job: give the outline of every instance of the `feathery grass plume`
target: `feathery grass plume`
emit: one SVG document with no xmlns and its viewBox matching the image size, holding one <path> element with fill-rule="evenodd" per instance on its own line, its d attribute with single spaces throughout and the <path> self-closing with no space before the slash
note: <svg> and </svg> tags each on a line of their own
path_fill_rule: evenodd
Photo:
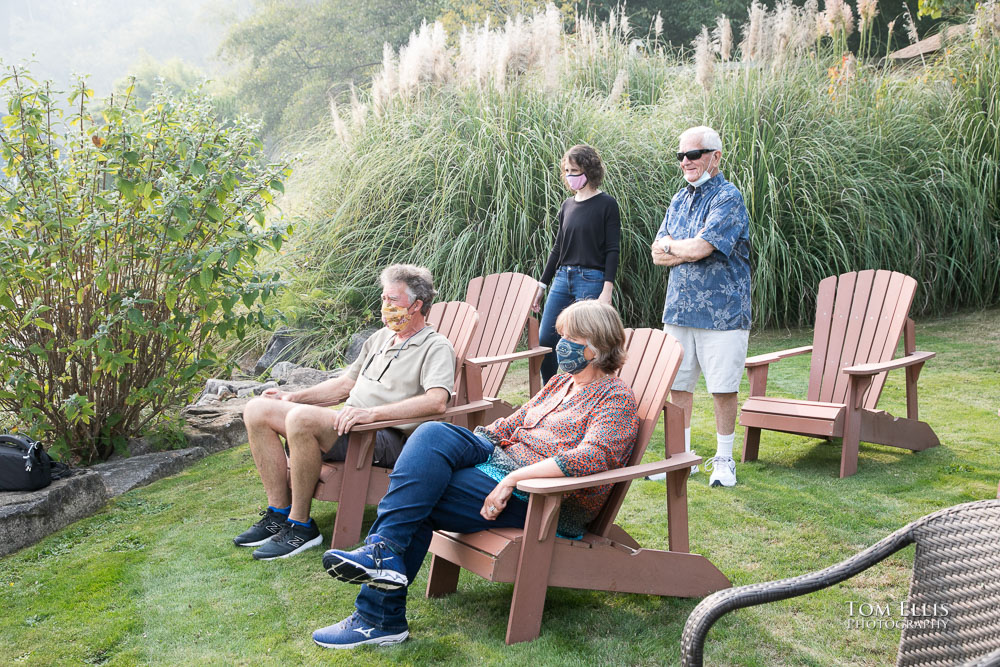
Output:
<svg viewBox="0 0 1000 667">
<path fill-rule="evenodd" d="M 621 68 L 617 74 L 606 102 L 606 107 L 614 107 L 620 102 L 628 84 L 628 68 Z"/>
<path fill-rule="evenodd" d="M 339 112 L 338 106 L 332 96 L 329 100 L 330 111 L 336 136 L 343 146 L 349 146 L 351 137 L 350 132 Z"/>
<path fill-rule="evenodd" d="M 618 37 L 621 42 L 627 42 L 630 36 L 632 31 L 629 19 L 625 11 L 625 7 L 621 5 L 617 29 Z"/>
<path fill-rule="evenodd" d="M 376 115 L 380 115 L 385 112 L 397 91 L 398 81 L 395 54 L 390 44 L 384 43 L 383 51 L 382 69 L 373 77 L 372 88 L 372 101 Z"/>
<path fill-rule="evenodd" d="M 878 0 L 857 0 L 857 8 L 859 20 L 859 30 L 863 32 L 870 27 L 874 19 L 879 14 L 878 4 Z"/>
<path fill-rule="evenodd" d="M 744 38 L 740 46 L 743 59 L 753 61 L 761 57 L 763 49 L 765 45 L 764 32 L 767 11 L 764 5 L 757 0 L 753 0 L 749 10 L 748 22 L 744 24 L 743 29 Z"/>
<path fill-rule="evenodd" d="M 712 85 L 714 77 L 714 52 L 707 27 L 702 26 L 702 31 L 693 43 L 695 50 L 696 82 L 703 87 L 706 93 L 711 92 Z"/>
<path fill-rule="evenodd" d="M 909 40 L 911 44 L 915 44 L 920 41 L 919 35 L 916 28 L 914 20 L 906 2 L 903 3 L 904 11 L 904 26 Z"/>
<path fill-rule="evenodd" d="M 790 0 L 780 0 L 773 11 L 770 32 L 772 36 L 771 47 L 773 63 L 773 67 L 780 67 L 785 61 L 796 49 L 796 42 L 799 33 L 798 26 L 798 10 Z"/>
<path fill-rule="evenodd" d="M 716 20 L 716 25 L 713 34 L 713 40 L 722 61 L 726 62 L 730 60 L 733 43 L 733 34 L 730 20 L 724 15 L 719 15 Z"/>
<path fill-rule="evenodd" d="M 508 17 L 503 30 L 503 38 L 500 43 L 499 53 L 496 63 L 496 70 L 495 75 L 498 87 L 503 91 L 508 81 L 526 73 L 534 62 L 533 52 L 534 46 L 530 29 L 525 26 L 523 16 L 519 15 L 512 18 Z"/>
<path fill-rule="evenodd" d="M 442 23 L 437 21 L 430 25 L 424 21 L 417 32 L 412 32 L 406 45 L 400 48 L 398 84 L 400 95 L 406 98 L 416 97 L 422 89 L 433 84 L 441 85 L 450 79 L 451 59 L 447 47 L 447 36 Z"/>
<path fill-rule="evenodd" d="M 655 37 L 658 38 L 662 36 L 663 30 L 663 18 L 661 12 L 658 10 L 655 16 L 653 24 L 653 32 Z"/>
<path fill-rule="evenodd" d="M 367 118 L 368 106 L 360 102 L 357 96 L 355 87 L 352 82 L 350 85 L 350 96 L 351 120 L 354 131 L 357 131 L 364 127 Z"/>
<path fill-rule="evenodd" d="M 536 46 L 536 56 L 537 64 L 541 67 L 543 75 L 542 79 L 546 90 L 553 90 L 559 86 L 562 74 L 563 31 L 562 16 L 553 3 L 547 3 L 542 13 L 537 13 L 532 17 L 531 24 L 532 39 Z"/>
</svg>

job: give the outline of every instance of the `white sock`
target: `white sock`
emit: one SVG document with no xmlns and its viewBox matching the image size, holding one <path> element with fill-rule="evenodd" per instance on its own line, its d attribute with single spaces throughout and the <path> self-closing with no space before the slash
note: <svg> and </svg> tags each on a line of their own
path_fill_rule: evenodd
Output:
<svg viewBox="0 0 1000 667">
<path fill-rule="evenodd" d="M 685 452 L 691 452 L 691 429 L 692 428 L 688 427 L 684 429 L 685 443 Z"/>
<path fill-rule="evenodd" d="M 717 433 L 717 448 L 716 457 L 728 458 L 732 458 L 734 442 L 735 432 L 725 436 Z"/>
</svg>

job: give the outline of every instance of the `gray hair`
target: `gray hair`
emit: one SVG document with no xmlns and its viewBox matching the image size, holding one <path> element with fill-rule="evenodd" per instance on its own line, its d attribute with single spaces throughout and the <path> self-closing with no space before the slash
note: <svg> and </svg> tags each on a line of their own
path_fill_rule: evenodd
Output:
<svg viewBox="0 0 1000 667">
<path fill-rule="evenodd" d="M 405 285 L 405 290 L 410 299 L 411 306 L 415 300 L 422 300 L 421 314 L 427 316 L 438 292 L 433 287 L 433 278 L 431 272 L 426 268 L 410 264 L 394 264 L 384 269 L 380 275 L 380 281 L 383 287 L 393 283 L 401 283 Z"/>
<path fill-rule="evenodd" d="M 680 136 L 678 140 L 680 144 L 686 138 L 698 137 L 701 147 L 705 149 L 722 151 L 722 143 L 719 134 L 713 129 L 707 126 L 697 126 L 685 130 Z"/>
</svg>

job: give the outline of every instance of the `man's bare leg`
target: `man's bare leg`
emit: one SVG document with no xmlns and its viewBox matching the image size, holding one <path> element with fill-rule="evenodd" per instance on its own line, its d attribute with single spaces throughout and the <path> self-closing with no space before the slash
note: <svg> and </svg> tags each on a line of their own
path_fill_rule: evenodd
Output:
<svg viewBox="0 0 1000 667">
<path fill-rule="evenodd" d="M 291 504 L 291 494 L 287 479 L 287 459 L 279 436 L 286 435 L 285 419 L 287 414 L 298 405 L 291 402 L 259 397 L 251 400 L 244 409 L 244 419 L 247 429 L 251 452 L 257 469 L 263 484 L 269 505 L 276 508 L 285 508 Z"/>
<path fill-rule="evenodd" d="M 292 520 L 304 523 L 309 521 L 311 502 L 320 474 L 323 454 L 331 448 L 337 439 L 337 413 L 326 408 L 306 405 L 297 405 L 287 416 L 285 421 L 289 447 L 289 465 L 291 473 L 291 511 L 288 517 Z"/>
<path fill-rule="evenodd" d="M 723 393 L 713 394 L 717 433 L 726 436 L 734 433 L 738 406 L 738 394 L 735 392 L 731 393 Z"/>
</svg>

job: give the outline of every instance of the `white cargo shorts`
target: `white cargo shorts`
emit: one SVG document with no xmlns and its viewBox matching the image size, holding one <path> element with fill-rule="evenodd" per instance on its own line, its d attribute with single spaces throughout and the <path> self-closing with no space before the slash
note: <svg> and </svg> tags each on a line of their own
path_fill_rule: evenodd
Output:
<svg viewBox="0 0 1000 667">
<path fill-rule="evenodd" d="M 732 330 L 722 331 L 663 324 L 664 332 L 677 338 L 683 347 L 684 355 L 680 368 L 672 386 L 672 390 L 688 392 L 693 392 L 700 373 L 704 372 L 708 393 L 737 393 L 742 378 L 748 345 L 749 330 Z"/>
</svg>

